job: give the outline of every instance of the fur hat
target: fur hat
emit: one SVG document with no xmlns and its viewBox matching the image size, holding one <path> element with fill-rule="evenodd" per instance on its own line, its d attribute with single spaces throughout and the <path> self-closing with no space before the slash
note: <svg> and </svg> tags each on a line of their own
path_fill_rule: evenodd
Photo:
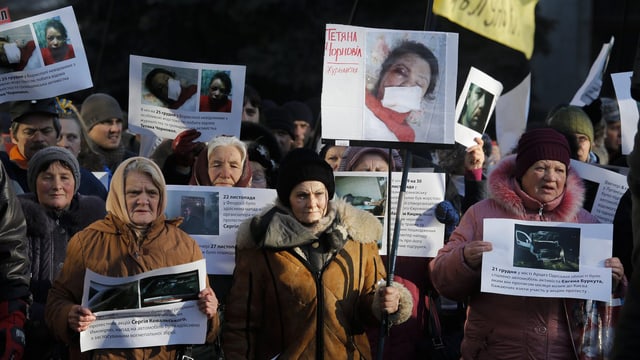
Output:
<svg viewBox="0 0 640 360">
<path fill-rule="evenodd" d="M 570 163 L 570 157 L 571 151 L 566 137 L 557 131 L 551 128 L 534 128 L 524 133 L 520 138 L 516 150 L 517 154 L 516 159 L 515 178 L 520 179 L 531 166 L 536 162 L 540 160 L 552 160 L 559 161 L 565 164 L 568 170 Z"/>
<path fill-rule="evenodd" d="M 617 100 L 612 98 L 603 97 L 601 100 L 601 110 L 603 119 L 608 123 L 616 122 L 620 121 L 620 115 L 619 106 Z"/>
<path fill-rule="evenodd" d="M 589 116 L 582 108 L 577 106 L 568 105 L 558 109 L 552 113 L 547 121 L 547 124 L 558 131 L 570 134 L 581 134 L 587 136 L 592 145 L 594 141 L 594 134 L 593 125 Z"/>
<path fill-rule="evenodd" d="M 58 115 L 56 107 L 56 102 L 54 98 L 47 98 L 39 100 L 28 100 L 11 102 L 9 111 L 11 116 L 11 121 L 19 123 L 25 115 L 38 113 L 43 114 L 50 115 L 57 118 Z"/>
<path fill-rule="evenodd" d="M 70 167 L 75 180 L 74 195 L 79 189 L 81 177 L 79 164 L 76 158 L 70 151 L 65 148 L 56 146 L 50 146 L 36 152 L 34 156 L 29 161 L 27 173 L 27 179 L 30 192 L 36 193 L 36 181 L 39 174 L 47 169 L 52 162 L 59 161 Z"/>
<path fill-rule="evenodd" d="M 82 104 L 80 113 L 83 122 L 86 127 L 87 131 L 91 130 L 93 126 L 102 121 L 115 118 L 122 120 L 124 119 L 123 113 L 116 99 L 109 95 L 104 93 L 95 93 L 86 98 Z"/>
<path fill-rule="evenodd" d="M 293 188 L 303 181 L 319 181 L 324 184 L 328 192 L 328 199 L 333 198 L 335 191 L 335 183 L 333 171 L 329 164 L 325 161 L 313 150 L 306 148 L 297 148 L 292 150 L 284 157 L 280 166 L 277 184 L 277 195 L 281 203 L 288 207 L 290 206 L 289 197 Z"/>
</svg>

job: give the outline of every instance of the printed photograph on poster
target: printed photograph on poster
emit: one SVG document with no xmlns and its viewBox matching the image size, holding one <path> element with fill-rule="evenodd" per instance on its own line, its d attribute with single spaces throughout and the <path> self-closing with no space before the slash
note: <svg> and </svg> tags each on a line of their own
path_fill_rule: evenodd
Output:
<svg viewBox="0 0 640 360">
<path fill-rule="evenodd" d="M 497 101 L 502 92 L 503 87 L 501 83 L 478 69 L 471 67 L 464 86 L 456 106 L 455 119 L 457 119 L 455 126 L 455 140 L 466 147 L 476 145 L 475 138 L 482 137 L 497 103 Z"/>
<path fill-rule="evenodd" d="M 246 70 L 245 66 L 195 63 L 131 55 L 129 70 L 129 111 L 130 125 L 160 139 L 172 139 L 183 130 L 194 129 L 200 131 L 201 135 L 196 141 L 208 141 L 218 135 L 231 135 L 239 138 L 242 112 L 245 74 Z"/>
<path fill-rule="evenodd" d="M 145 105 L 152 105 L 174 110 L 189 111 L 196 111 L 198 98 L 195 96 L 197 92 L 198 73 L 198 69 L 179 68 L 166 65 L 162 66 L 157 64 L 142 63 L 142 74 L 144 81 L 142 85 L 141 102 Z"/>
<path fill-rule="evenodd" d="M 611 295 L 612 275 L 611 269 L 604 266 L 606 260 L 612 256 L 612 244 L 613 228 L 611 224 L 593 224 L 527 221 L 508 219 L 484 219 L 482 239 L 492 243 L 492 250 L 484 253 L 482 258 L 481 291 L 507 295 L 558 298 L 570 298 L 608 301 Z"/>
<path fill-rule="evenodd" d="M 454 140 L 455 87 L 457 68 L 448 64 L 457 64 L 457 34 L 438 32 L 390 30 L 328 24 L 326 34 L 322 98 L 321 103 L 323 116 L 322 131 L 323 138 L 342 140 L 360 140 L 394 142 L 452 144 Z"/>
<path fill-rule="evenodd" d="M 179 227 L 188 234 L 197 235 L 220 235 L 219 214 L 219 192 L 215 191 L 207 192 L 203 192 L 196 190 L 192 191 L 173 191 L 167 194 L 167 203 L 166 214 L 168 218 L 183 217 L 183 221 Z"/>
<path fill-rule="evenodd" d="M 536 226 L 531 226 L 519 224 L 515 224 L 515 229 L 514 240 L 515 240 L 513 265 L 516 267 L 544 269 L 562 271 L 579 271 L 580 235 L 580 228 L 571 228 Z"/>
<path fill-rule="evenodd" d="M 72 6 L 19 20 L 0 24 L 0 102 L 47 98 L 82 90 L 93 86 L 84 48 Z"/>
</svg>

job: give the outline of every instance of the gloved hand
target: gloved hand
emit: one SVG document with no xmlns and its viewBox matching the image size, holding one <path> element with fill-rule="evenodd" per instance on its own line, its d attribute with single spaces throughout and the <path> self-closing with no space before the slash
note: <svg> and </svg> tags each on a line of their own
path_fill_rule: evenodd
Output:
<svg viewBox="0 0 640 360">
<path fill-rule="evenodd" d="M 191 167 L 195 161 L 195 157 L 202 151 L 206 144 L 202 142 L 193 141 L 201 136 L 201 132 L 194 129 L 190 129 L 180 132 L 172 142 L 172 149 L 176 160 L 176 164 L 180 166 Z"/>
<path fill-rule="evenodd" d="M 24 353 L 26 340 L 24 330 L 26 318 L 27 304 L 24 300 L 10 300 L 0 302 L 0 359 L 22 359 Z"/>
<path fill-rule="evenodd" d="M 451 234 L 460 221 L 460 216 L 458 212 L 450 201 L 446 200 L 441 202 L 436 206 L 435 213 L 436 219 L 445 225 L 445 240 L 448 240 Z"/>
</svg>

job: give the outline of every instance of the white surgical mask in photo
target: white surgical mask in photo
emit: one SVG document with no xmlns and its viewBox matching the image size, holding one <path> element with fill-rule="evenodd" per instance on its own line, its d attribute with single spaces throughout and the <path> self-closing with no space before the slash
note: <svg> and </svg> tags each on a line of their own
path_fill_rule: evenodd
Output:
<svg viewBox="0 0 640 360">
<path fill-rule="evenodd" d="M 411 87 L 386 87 L 384 91 L 384 95 L 381 102 L 383 106 L 397 112 L 404 113 L 413 110 L 419 110 L 420 108 L 422 97 L 422 88 L 418 86 Z"/>
<path fill-rule="evenodd" d="M 175 101 L 179 98 L 181 91 L 181 85 L 179 80 L 173 79 L 169 79 L 168 82 L 168 98 Z"/>
</svg>

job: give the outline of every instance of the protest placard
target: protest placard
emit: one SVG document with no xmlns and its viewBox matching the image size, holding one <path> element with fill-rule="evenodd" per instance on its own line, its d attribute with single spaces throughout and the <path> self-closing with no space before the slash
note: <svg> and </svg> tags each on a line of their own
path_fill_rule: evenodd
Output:
<svg viewBox="0 0 640 360">
<path fill-rule="evenodd" d="M 224 187 L 174 185 L 167 185 L 167 205 L 165 213 L 168 218 L 183 217 L 183 223 L 179 226 L 197 241 L 207 262 L 207 274 L 231 275 L 235 266 L 235 243 L 237 231 L 241 222 L 255 215 L 268 206 L 273 204 L 277 196 L 274 189 L 264 189 Z"/>
<path fill-rule="evenodd" d="M 93 86 L 84 48 L 74 13 L 71 6 L 16 21 L 0 24 L 0 45 L 3 49 L 6 56 L 0 59 L 0 103 L 9 101 L 42 99 L 85 89 Z"/>
<path fill-rule="evenodd" d="M 204 343 L 207 331 L 207 316 L 199 310 L 197 302 L 199 292 L 206 287 L 205 261 L 201 260 L 196 262 L 153 270 L 133 276 L 119 278 L 104 276 L 87 269 L 85 276 L 82 302 L 82 306 L 91 309 L 97 318 L 86 331 L 80 332 L 80 341 L 81 351 L 109 348 L 132 348 L 178 344 L 199 344 Z"/>
<path fill-rule="evenodd" d="M 420 173 L 410 172 L 408 176 L 407 187 L 404 198 L 401 220 L 400 233 L 397 256 L 424 257 L 434 257 L 439 249 L 443 246 L 444 238 L 444 225 L 435 218 L 434 208 L 444 199 L 444 173 Z M 380 220 L 383 225 L 383 236 L 380 240 L 380 254 L 387 254 L 387 229 L 394 229 L 397 210 L 397 202 L 402 174 L 398 172 L 392 172 L 391 197 L 387 196 L 388 190 L 387 173 L 381 172 L 335 172 L 336 186 L 336 196 L 345 200 L 360 209 L 370 212 Z M 388 215 L 387 206 L 389 199 L 391 203 L 390 221 Z"/>
<path fill-rule="evenodd" d="M 129 77 L 129 118 L 132 125 L 149 130 L 160 138 L 173 138 L 182 131 L 191 128 L 199 130 L 202 134 L 199 141 L 207 141 L 216 135 L 230 135 L 239 137 L 244 93 L 245 66 L 195 63 L 131 55 Z"/>
<path fill-rule="evenodd" d="M 612 288 L 611 268 L 604 268 L 604 261 L 612 256 L 612 236 L 613 228 L 611 224 L 588 224 L 526 221 L 507 219 L 485 219 L 483 239 L 492 243 L 493 250 L 483 254 L 482 262 L 481 291 L 508 295 L 559 298 L 571 298 L 610 301 Z"/>
<path fill-rule="evenodd" d="M 457 120 L 455 127 L 455 141 L 467 147 L 476 145 L 475 138 L 479 137 L 481 138 L 487 126 L 503 88 L 501 83 L 478 69 L 471 67 L 464 86 L 456 106 L 455 117 Z"/>
<path fill-rule="evenodd" d="M 457 69 L 457 33 L 387 30 L 332 24 L 327 24 L 325 35 L 325 48 L 321 105 L 322 109 L 322 137 L 326 139 L 454 144 L 454 129 L 455 93 Z"/>
<path fill-rule="evenodd" d="M 627 177 L 618 173 L 595 165 L 573 160 L 571 160 L 571 166 L 583 180 L 585 184 L 585 200 L 583 207 L 592 214 L 597 217 L 600 222 L 612 224 L 613 222 L 618 205 L 622 197 L 628 188 Z"/>
</svg>

